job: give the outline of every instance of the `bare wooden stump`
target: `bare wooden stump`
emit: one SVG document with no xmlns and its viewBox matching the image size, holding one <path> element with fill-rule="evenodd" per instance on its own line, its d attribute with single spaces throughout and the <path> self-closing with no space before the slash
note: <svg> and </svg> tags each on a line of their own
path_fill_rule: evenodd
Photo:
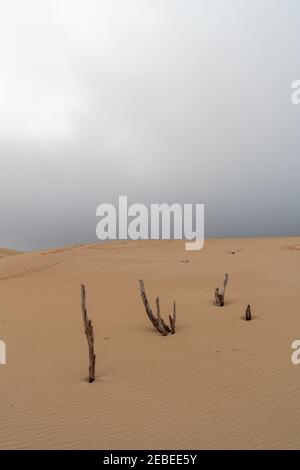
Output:
<svg viewBox="0 0 300 470">
<path fill-rule="evenodd" d="M 216 288 L 215 291 L 215 301 L 216 305 L 223 307 L 225 303 L 225 292 L 229 277 L 227 273 L 226 273 L 224 277 L 223 284 L 224 285 L 220 288 Z"/>
<path fill-rule="evenodd" d="M 247 321 L 251 321 L 252 319 L 251 309 L 250 305 L 248 305 L 245 313 L 245 320 Z"/>
<path fill-rule="evenodd" d="M 92 323 L 88 316 L 86 306 L 86 294 L 85 287 L 82 283 L 81 288 L 81 304 L 83 320 L 85 332 L 87 339 L 89 351 L 89 383 L 95 382 L 95 365 L 96 357 L 94 353 L 94 335 Z"/>
<path fill-rule="evenodd" d="M 175 334 L 176 330 L 176 306 L 174 300 L 173 315 L 169 315 L 170 327 L 166 324 L 161 315 L 159 297 L 156 298 L 156 316 L 152 310 L 145 291 L 143 279 L 139 281 L 140 286 L 140 290 L 142 299 L 147 315 L 154 327 L 158 330 L 161 335 L 166 336 L 170 334 Z"/>
</svg>

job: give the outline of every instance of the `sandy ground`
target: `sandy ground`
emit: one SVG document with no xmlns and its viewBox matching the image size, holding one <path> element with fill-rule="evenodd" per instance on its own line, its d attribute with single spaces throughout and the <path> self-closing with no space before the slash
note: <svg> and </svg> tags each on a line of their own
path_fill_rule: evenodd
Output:
<svg viewBox="0 0 300 470">
<path fill-rule="evenodd" d="M 0 448 L 37 449 L 147 449 L 193 449 L 300 448 L 300 367 L 291 364 L 291 341 L 300 338 L 300 238 L 240 239 L 206 241 L 204 251 L 186 252 L 182 241 L 151 241 L 82 246 L 0 257 L 0 337 L 7 344 L 7 365 L 0 365 Z M 173 297 L 177 302 L 177 335 L 164 337 L 156 333 L 145 314 L 138 289 L 138 279 L 143 277 L 150 301 L 160 295 L 163 316 L 170 313 Z M 94 323 L 97 361 L 97 381 L 93 384 L 86 383 L 88 356 L 80 308 L 80 282 L 86 283 L 89 315 Z M 213 305 L 213 289 L 220 284 L 226 271 L 230 274 L 225 308 L 219 308 Z M 249 302 L 255 319 L 248 323 L 240 318 Z"/>
</svg>

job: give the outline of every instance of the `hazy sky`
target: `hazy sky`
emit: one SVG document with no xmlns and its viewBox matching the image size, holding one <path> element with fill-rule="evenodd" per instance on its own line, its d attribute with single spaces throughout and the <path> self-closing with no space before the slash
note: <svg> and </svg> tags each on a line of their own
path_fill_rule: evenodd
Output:
<svg viewBox="0 0 300 470">
<path fill-rule="evenodd" d="M 300 77 L 300 0 L 11 0 L 0 3 L 0 246 L 22 249 L 34 249 L 96 240 L 96 207 L 102 202 L 116 202 L 119 194 L 128 195 L 129 202 L 155 203 L 159 202 L 206 203 L 206 236 L 271 235 L 300 234 L 299 202 L 300 198 L 300 106 L 291 104 L 291 83 Z"/>
</svg>

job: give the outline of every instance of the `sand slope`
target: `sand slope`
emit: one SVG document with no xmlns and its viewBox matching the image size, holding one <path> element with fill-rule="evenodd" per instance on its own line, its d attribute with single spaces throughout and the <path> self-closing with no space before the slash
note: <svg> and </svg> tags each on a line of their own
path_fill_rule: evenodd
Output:
<svg viewBox="0 0 300 470">
<path fill-rule="evenodd" d="M 299 286 L 300 271 L 300 238 L 208 240 L 202 252 L 185 252 L 183 242 L 133 242 L 104 245 L 89 245 L 0 258 L 0 336 L 7 344 L 7 366 L 0 366 L 0 448 L 94 449 L 157 448 L 183 449 L 188 448 L 300 448 L 300 367 L 291 364 L 291 342 L 300 338 Z M 163 315 L 168 315 L 174 296 L 178 307 L 178 332 L 174 336 L 162 337 L 155 332 L 145 315 L 138 290 L 138 279 L 143 276 L 150 300 L 160 294 Z M 87 384 L 87 347 L 80 310 L 80 282 L 86 283 L 89 314 L 94 324 L 97 360 L 97 381 L 93 384 Z M 230 274 L 226 306 L 222 309 L 213 306 L 213 292 L 227 270 Z M 252 307 L 255 321 L 247 323 L 239 319 L 249 302 Z M 228 253 L 240 249 L 236 254 Z"/>
<path fill-rule="evenodd" d="M 18 254 L 22 253 L 21 252 L 14 250 L 2 248 L 0 248 L 0 258 L 7 257 L 5 256 L 10 256 Z"/>
</svg>

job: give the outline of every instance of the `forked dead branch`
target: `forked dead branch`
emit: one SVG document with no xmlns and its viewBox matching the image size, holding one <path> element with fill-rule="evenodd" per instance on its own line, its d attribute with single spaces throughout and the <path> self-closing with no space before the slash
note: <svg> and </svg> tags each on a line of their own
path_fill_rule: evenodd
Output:
<svg viewBox="0 0 300 470">
<path fill-rule="evenodd" d="M 85 287 L 82 283 L 81 288 L 81 306 L 84 326 L 85 332 L 87 338 L 89 353 L 89 383 L 94 382 L 95 378 L 95 365 L 96 357 L 94 353 L 94 335 L 92 323 L 87 314 L 86 303 L 86 294 Z"/>
<path fill-rule="evenodd" d="M 145 291 L 143 279 L 139 281 L 140 286 L 140 290 L 142 299 L 147 315 L 154 327 L 158 330 L 161 335 L 166 336 L 170 334 L 175 334 L 176 330 L 176 305 L 175 300 L 173 306 L 173 314 L 169 315 L 169 319 L 170 325 L 166 324 L 161 315 L 159 297 L 156 298 L 156 316 L 152 310 Z"/>
<path fill-rule="evenodd" d="M 221 288 L 216 288 L 215 291 L 215 302 L 217 306 L 223 307 L 225 303 L 225 292 L 229 277 L 227 273 L 226 273 L 224 277 L 223 284 Z"/>
</svg>

